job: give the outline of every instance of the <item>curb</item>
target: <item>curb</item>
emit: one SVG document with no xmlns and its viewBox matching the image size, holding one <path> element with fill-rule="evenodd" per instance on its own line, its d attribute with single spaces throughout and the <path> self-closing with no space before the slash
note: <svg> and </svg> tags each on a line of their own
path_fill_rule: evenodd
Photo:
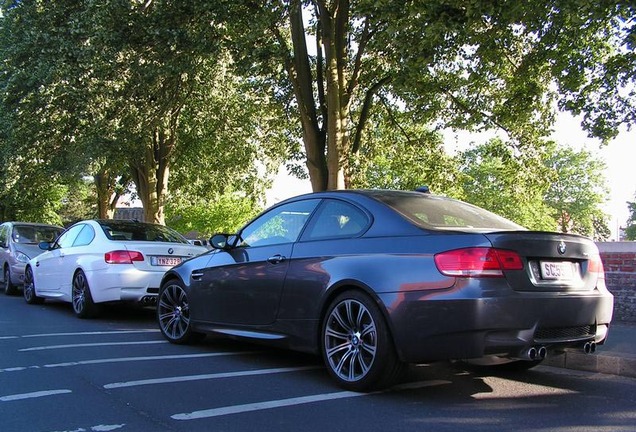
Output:
<svg viewBox="0 0 636 432">
<path fill-rule="evenodd" d="M 544 365 L 568 369 L 578 370 L 636 378 L 636 355 L 623 353 L 605 352 L 586 354 L 577 349 L 566 349 L 564 353 L 547 357 L 542 364 Z"/>
</svg>

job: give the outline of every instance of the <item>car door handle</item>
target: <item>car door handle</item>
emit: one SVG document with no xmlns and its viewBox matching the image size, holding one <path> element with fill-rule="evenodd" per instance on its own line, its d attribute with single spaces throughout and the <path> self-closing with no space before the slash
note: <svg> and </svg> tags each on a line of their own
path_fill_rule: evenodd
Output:
<svg viewBox="0 0 636 432">
<path fill-rule="evenodd" d="M 279 254 L 277 254 L 267 259 L 268 262 L 272 264 L 278 264 L 286 260 L 286 257 L 283 256 Z"/>
</svg>

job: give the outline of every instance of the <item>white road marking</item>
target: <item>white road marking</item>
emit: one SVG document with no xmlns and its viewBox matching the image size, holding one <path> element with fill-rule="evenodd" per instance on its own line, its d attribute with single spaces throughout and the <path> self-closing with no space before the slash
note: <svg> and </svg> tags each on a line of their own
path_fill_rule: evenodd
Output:
<svg viewBox="0 0 636 432">
<path fill-rule="evenodd" d="M 143 329 L 139 330 L 129 330 L 107 331 L 82 332 L 62 333 L 51 333 L 39 334 L 16 336 L 12 336 L 15 337 L 29 338 L 44 337 L 67 336 L 95 335 L 102 335 L 123 334 L 146 333 L 157 333 L 161 331 L 158 329 Z"/>
<path fill-rule="evenodd" d="M 415 389 L 440 385 L 449 384 L 450 381 L 437 380 L 435 381 L 425 381 L 396 386 L 386 390 L 367 393 L 363 393 L 348 391 L 337 392 L 285 399 L 259 402 L 255 403 L 216 408 L 172 415 L 171 418 L 177 420 L 191 420 L 257 411 L 298 405 L 347 398 L 366 396 L 387 392 Z"/>
<path fill-rule="evenodd" d="M 108 331 L 81 332 L 63 333 L 54 333 L 34 334 L 30 335 L 8 336 L 1 336 L 0 340 L 24 338 L 52 337 L 63 336 L 72 336 L 95 335 L 103 335 L 124 334 L 147 333 L 158 333 L 161 331 L 157 329 L 142 329 L 140 330 L 130 330 Z"/>
<path fill-rule="evenodd" d="M 46 350 L 58 349 L 75 348 L 86 347 L 109 346 L 116 346 L 157 344 L 166 344 L 170 342 L 163 340 L 157 340 L 155 341 L 146 341 L 124 342 L 115 342 L 93 343 L 76 344 L 56 345 L 43 346 L 20 349 L 19 352 L 35 351 Z"/>
<path fill-rule="evenodd" d="M 179 382 L 205 380 L 229 378 L 271 374 L 310 370 L 323 368 L 321 366 L 309 366 L 305 367 L 299 367 L 277 368 L 230 372 L 210 374 L 205 374 L 184 376 L 180 376 L 141 380 L 124 382 L 114 383 L 104 385 L 104 388 L 109 389 L 129 387 L 146 385 L 159 384 Z"/>
<path fill-rule="evenodd" d="M 72 393 L 71 390 L 62 389 L 62 390 L 41 391 L 29 393 L 9 395 L 0 397 L 0 401 L 6 402 L 7 401 L 11 401 L 27 399 L 45 397 L 59 394 L 63 394 Z"/>
<path fill-rule="evenodd" d="M 127 357 L 87 360 L 53 364 L 48 364 L 40 366 L 13 367 L 11 368 L 0 369 L 0 373 L 5 372 L 13 372 L 31 369 L 66 367 L 99 364 L 118 363 L 144 361 L 173 360 L 212 357 L 236 355 L 249 355 L 258 353 L 261 351 L 240 351 L 236 352 L 227 352 L 211 353 L 193 354 L 175 355 L 153 356 Z"/>
</svg>

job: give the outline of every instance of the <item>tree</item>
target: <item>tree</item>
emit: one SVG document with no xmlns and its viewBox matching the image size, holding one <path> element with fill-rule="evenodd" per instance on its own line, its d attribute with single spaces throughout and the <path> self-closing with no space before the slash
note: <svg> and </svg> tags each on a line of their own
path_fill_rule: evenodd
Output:
<svg viewBox="0 0 636 432">
<path fill-rule="evenodd" d="M 554 231 L 557 226 L 556 222 L 551 216 L 551 210 L 544 201 L 544 194 L 548 186 L 548 175 L 539 155 L 533 158 L 516 154 L 514 147 L 499 139 L 493 139 L 487 143 L 465 151 L 459 155 L 460 164 L 462 193 L 460 197 L 466 201 L 498 214 L 530 229 Z"/>
<path fill-rule="evenodd" d="M 233 192 L 226 192 L 225 194 L 216 196 L 213 200 L 208 200 L 199 198 L 195 201 L 172 199 L 167 207 L 167 225 L 182 233 L 195 233 L 200 237 L 209 238 L 212 234 L 221 232 L 226 233 L 234 233 L 261 210 L 261 207 L 252 200 L 241 193 Z"/>
<path fill-rule="evenodd" d="M 166 0 L 143 2 L 127 0 L 84 1 L 51 2 L 4 2 L 0 48 L 6 60 L 2 72 L 3 105 L 8 127 L 6 143 L 14 154 L 33 152 L 35 157 L 27 161 L 46 177 L 59 177 L 61 182 L 70 184 L 85 176 L 94 177 L 100 217 L 110 216 L 119 197 L 134 183 L 135 192 L 143 203 L 146 221 L 164 223 L 164 206 L 169 198 L 169 180 L 172 171 L 192 180 L 181 185 L 199 184 L 223 187 L 206 180 L 215 169 L 227 174 L 224 181 L 239 183 L 258 196 L 274 165 L 278 166 L 287 141 L 275 133 L 261 134 L 261 130 L 275 129 L 278 121 L 264 125 L 276 115 L 266 100 L 258 96 L 239 98 L 236 92 L 245 91 L 245 80 L 233 81 L 231 63 L 223 53 L 215 4 Z M 243 107 L 240 118 L 228 119 L 230 103 Z M 189 159 L 188 155 L 212 154 L 216 155 Z M 225 92 L 226 100 L 218 98 L 219 88 Z M 201 163 L 211 163 L 202 171 L 198 169 Z M 216 112 L 206 108 L 220 103 Z M 212 129 L 206 123 L 217 125 L 221 130 Z M 217 147 L 204 149 L 212 141 Z M 260 168 L 257 176 L 254 165 Z"/>
<path fill-rule="evenodd" d="M 413 122 L 406 113 L 382 112 L 385 110 L 377 109 L 368 120 L 368 126 L 364 138 L 365 143 L 350 163 L 350 186 L 356 188 L 378 188 L 412 190 L 427 185 L 434 193 L 455 196 L 461 191 L 457 186 L 458 168 L 456 162 L 445 151 L 441 135 L 420 124 Z M 398 133 L 395 132 L 395 124 L 400 124 Z"/>
<path fill-rule="evenodd" d="M 628 210 L 629 212 L 629 216 L 627 221 L 627 225 L 625 229 L 625 239 L 632 241 L 636 240 L 636 202 L 627 202 Z M 636 199 L 636 194 L 635 197 Z"/>
<path fill-rule="evenodd" d="M 545 194 L 545 202 L 551 208 L 553 217 L 559 224 L 559 231 L 564 232 L 573 232 L 592 237 L 598 240 L 605 240 L 608 236 L 608 218 L 599 207 L 607 200 L 608 191 L 603 173 L 605 166 L 603 162 L 594 158 L 592 154 L 585 150 L 576 151 L 570 148 L 562 147 L 554 147 L 544 162 L 552 173 L 549 187 Z"/>
<path fill-rule="evenodd" d="M 599 207 L 606 201 L 607 187 L 603 175 L 604 163 L 595 159 L 587 150 L 576 151 L 548 141 L 534 157 L 516 154 L 513 146 L 498 138 L 472 149 L 467 150 L 460 155 L 461 163 L 463 199 L 495 212 L 531 229 L 570 232 L 588 236 L 600 241 L 607 239 L 610 234 L 607 217 Z"/>
<path fill-rule="evenodd" d="M 590 114 L 598 120 L 583 123 L 592 134 L 606 139 L 613 134 L 606 118 L 617 112 L 623 113 L 617 121 L 633 123 L 633 99 L 620 93 L 627 83 L 633 82 L 634 57 L 630 48 L 636 26 L 632 20 L 634 6 L 627 2 L 589 2 L 584 5 L 572 0 L 550 2 L 428 1 L 313 0 L 308 2 L 271 0 L 263 2 L 245 1 L 225 2 L 228 38 L 245 68 L 262 77 L 268 89 L 284 93 L 290 113 L 300 120 L 308 171 L 314 191 L 346 187 L 350 157 L 360 149 L 369 111 L 380 95 L 396 101 L 395 108 L 406 107 L 417 112 L 422 123 L 463 128 L 497 128 L 506 132 L 520 150 L 535 145 L 548 132 L 553 120 L 553 103 L 558 101 L 563 109 Z M 598 107 L 588 102 L 610 92 L 612 97 Z M 315 41 L 315 55 L 308 46 L 308 39 Z"/>
</svg>

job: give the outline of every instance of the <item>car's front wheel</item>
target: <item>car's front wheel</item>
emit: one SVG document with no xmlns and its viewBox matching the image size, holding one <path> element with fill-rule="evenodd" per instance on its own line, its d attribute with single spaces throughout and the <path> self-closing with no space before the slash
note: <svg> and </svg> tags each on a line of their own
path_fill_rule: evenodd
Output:
<svg viewBox="0 0 636 432">
<path fill-rule="evenodd" d="M 37 296 L 35 289 L 35 285 L 32 268 L 28 267 L 25 270 L 25 276 L 23 290 L 23 294 L 25 301 L 29 304 L 42 304 L 45 300 L 41 297 Z"/>
<path fill-rule="evenodd" d="M 13 295 L 17 294 L 17 288 L 11 281 L 11 275 L 9 267 L 7 266 L 4 270 L 4 293 L 7 295 Z"/>
<path fill-rule="evenodd" d="M 72 282 L 72 291 L 71 296 L 73 311 L 78 318 L 93 318 L 99 314 L 99 309 L 98 305 L 94 303 L 85 274 L 80 270 L 75 275 Z"/>
<path fill-rule="evenodd" d="M 157 320 L 161 331 L 164 337 L 172 343 L 179 344 L 186 344 L 202 339 L 204 335 L 192 330 L 188 295 L 181 282 L 177 280 L 170 280 L 161 287 L 158 297 L 157 304 Z"/>
<path fill-rule="evenodd" d="M 398 359 L 387 324 L 377 304 L 366 294 L 356 291 L 347 291 L 335 298 L 328 309 L 323 321 L 322 329 L 323 359 L 331 376 L 344 388 L 356 391 L 365 391 L 388 386 L 393 383 L 402 369 L 403 363 Z"/>
</svg>

